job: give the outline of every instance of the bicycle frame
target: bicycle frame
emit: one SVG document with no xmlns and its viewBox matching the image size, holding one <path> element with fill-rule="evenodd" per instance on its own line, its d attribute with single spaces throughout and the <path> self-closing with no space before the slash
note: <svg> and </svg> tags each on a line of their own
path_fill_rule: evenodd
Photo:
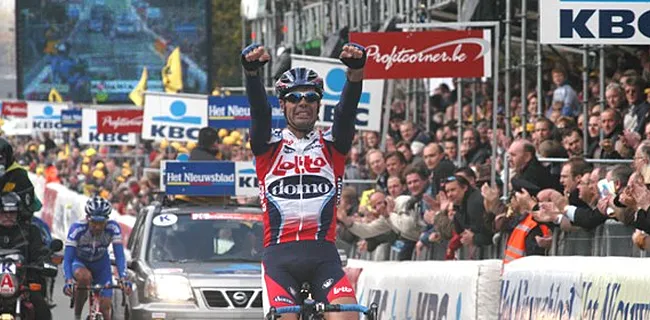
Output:
<svg viewBox="0 0 650 320">
<path fill-rule="evenodd" d="M 89 291 L 88 300 L 89 305 L 88 310 L 88 318 L 91 320 L 95 320 L 99 314 L 100 315 L 103 316 L 100 309 L 100 299 L 99 299 L 101 290 L 106 289 L 120 289 L 122 293 L 122 306 L 126 306 L 126 300 L 125 293 L 123 289 L 120 285 L 116 285 L 112 284 L 103 285 L 95 284 L 97 285 L 85 286 L 75 286 L 75 292 L 78 290 L 85 290 Z M 70 308 L 73 308 L 75 303 L 74 294 L 70 298 Z"/>
</svg>

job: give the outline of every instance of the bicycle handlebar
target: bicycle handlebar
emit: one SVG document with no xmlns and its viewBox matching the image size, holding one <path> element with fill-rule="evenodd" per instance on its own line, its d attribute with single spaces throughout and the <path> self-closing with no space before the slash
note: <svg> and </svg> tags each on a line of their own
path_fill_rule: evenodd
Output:
<svg viewBox="0 0 650 320">
<path fill-rule="evenodd" d="M 316 305 L 316 312 L 358 312 L 362 313 L 367 314 L 371 309 L 362 305 L 356 304 L 330 304 L 326 305 L 322 305 L 320 308 L 319 305 Z M 280 315 L 280 314 L 299 313 L 303 312 L 303 306 L 295 305 L 297 306 L 293 306 L 281 307 L 275 308 L 274 313 Z"/>
</svg>

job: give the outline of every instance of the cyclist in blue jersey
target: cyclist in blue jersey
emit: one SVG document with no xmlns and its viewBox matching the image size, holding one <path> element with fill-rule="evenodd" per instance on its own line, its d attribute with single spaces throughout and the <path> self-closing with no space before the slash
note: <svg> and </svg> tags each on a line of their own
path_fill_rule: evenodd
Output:
<svg viewBox="0 0 650 320">
<path fill-rule="evenodd" d="M 334 120 L 331 129 L 323 130 L 315 129 L 324 92 L 323 80 L 315 70 L 303 67 L 295 67 L 283 73 L 276 83 L 275 87 L 287 124 L 284 130 L 271 131 L 272 112 L 267 99 L 259 69 L 271 59 L 265 47 L 255 44 L 243 49 L 241 59 L 246 75 L 246 91 L 251 108 L 251 147 L 256 163 L 256 172 L 259 182 L 262 209 L 264 213 L 264 251 L 262 260 L 264 289 L 263 302 L 265 313 L 272 307 L 280 308 L 300 303 L 298 295 L 302 283 L 309 283 L 314 300 L 324 303 L 337 304 L 356 304 L 355 293 L 343 271 L 339 255 L 334 243 L 336 238 L 336 210 L 341 190 L 346 156 L 351 148 L 354 135 L 357 110 L 361 94 L 366 54 L 365 48 L 356 44 L 349 43 L 343 46 L 339 59 L 348 67 L 346 73 L 347 80 L 342 89 L 340 101 L 334 108 Z M 327 319 L 348 320 L 358 319 L 358 313 L 347 312 L 339 314 L 330 314 Z M 283 314 L 282 319 L 297 319 L 294 314 Z"/>
<path fill-rule="evenodd" d="M 81 314 L 87 298 L 87 291 L 81 290 L 74 292 L 75 283 L 81 286 L 110 284 L 112 280 L 111 263 L 108 252 L 108 246 L 112 244 L 118 272 L 120 278 L 119 283 L 128 295 L 131 291 L 131 286 L 126 277 L 126 264 L 120 227 L 118 223 L 108 219 L 112 209 L 110 202 L 100 197 L 96 196 L 87 201 L 85 208 L 86 219 L 75 223 L 70 228 L 66 241 L 63 264 L 66 283 L 64 287 L 64 293 L 69 296 L 75 293 L 75 319 L 81 319 Z M 100 309 L 105 319 L 111 319 L 111 305 L 112 289 L 103 289 L 100 294 Z"/>
</svg>

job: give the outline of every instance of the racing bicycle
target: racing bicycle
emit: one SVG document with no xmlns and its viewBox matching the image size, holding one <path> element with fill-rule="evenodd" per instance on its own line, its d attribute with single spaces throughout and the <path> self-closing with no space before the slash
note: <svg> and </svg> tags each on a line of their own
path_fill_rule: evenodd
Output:
<svg viewBox="0 0 650 320">
<path fill-rule="evenodd" d="M 109 283 L 110 284 L 102 285 L 98 284 L 89 286 L 81 286 L 75 285 L 75 290 L 89 290 L 88 301 L 89 305 L 88 310 L 88 314 L 85 319 L 88 320 L 111 320 L 109 319 L 104 319 L 103 315 L 100 310 L 100 294 L 101 290 L 106 289 L 119 289 L 122 293 L 122 306 L 126 305 L 125 293 L 121 285 L 116 285 Z M 74 307 L 75 299 L 74 301 L 75 294 L 73 294 L 70 299 L 70 308 Z"/>
<path fill-rule="evenodd" d="M 372 303 L 370 308 L 357 304 L 326 304 L 313 300 L 310 291 L 310 287 L 309 283 L 303 283 L 300 293 L 303 300 L 302 305 L 289 306 L 283 307 L 271 307 L 269 313 L 266 315 L 265 320 L 276 320 L 283 314 L 299 314 L 299 320 L 324 320 L 324 314 L 332 312 L 356 312 L 363 313 L 366 317 L 367 320 L 377 320 L 377 313 L 378 307 L 376 303 Z"/>
</svg>

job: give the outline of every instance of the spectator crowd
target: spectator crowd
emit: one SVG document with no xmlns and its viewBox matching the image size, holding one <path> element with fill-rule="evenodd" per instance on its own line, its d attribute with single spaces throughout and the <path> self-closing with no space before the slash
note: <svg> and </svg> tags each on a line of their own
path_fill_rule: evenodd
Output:
<svg viewBox="0 0 650 320">
<path fill-rule="evenodd" d="M 631 240 L 639 249 L 645 249 L 649 241 L 650 219 L 646 210 L 650 205 L 650 128 L 650 61 L 648 47 L 642 47 L 632 55 L 608 57 L 604 107 L 599 102 L 598 74 L 591 74 L 588 99 L 584 104 L 582 89 L 573 83 L 577 71 L 559 63 L 547 73 L 548 85 L 543 84 L 544 97 L 537 97 L 535 85 L 526 88 L 528 116 L 522 121 L 521 87 L 513 86 L 507 119 L 503 88 L 499 88 L 498 105 L 494 107 L 490 82 L 469 83 L 461 93 L 444 83 L 437 87 L 426 106 L 415 106 L 418 112 L 430 107 L 432 117 L 423 121 L 421 114 L 407 115 L 407 105 L 400 95 L 389 104 L 390 120 L 386 132 L 358 132 L 346 162 L 345 180 L 365 180 L 365 183 L 347 183 L 342 191 L 337 211 L 339 237 L 337 245 L 353 257 L 379 260 L 503 258 L 505 262 L 527 255 L 546 255 L 552 250 L 554 233 L 589 232 L 613 219 L 635 230 Z M 44 134 L 37 138 L 11 137 L 19 163 L 52 182 L 59 182 L 86 195 L 100 194 L 110 200 L 120 213 L 135 215 L 152 200 L 158 186 L 160 161 L 176 159 L 181 154 L 187 154 L 191 160 L 212 160 L 252 161 L 252 156 L 245 130 L 228 131 L 203 128 L 196 143 L 142 141 L 136 147 L 93 147 L 79 145 L 76 134 L 58 133 L 56 137 Z M 492 138 L 492 118 L 496 111 L 496 142 Z M 476 113 L 472 113 L 471 98 L 473 88 L 476 95 Z M 542 158 L 565 158 L 564 162 L 545 162 Z M 491 183 L 492 167 L 496 170 L 496 183 Z M 458 103 L 462 103 L 462 114 L 456 114 Z M 587 136 L 583 135 L 583 126 L 587 126 Z M 458 144 L 459 125 L 462 133 Z"/>
<path fill-rule="evenodd" d="M 647 216 L 650 176 L 650 76 L 650 61 L 648 47 L 641 47 L 632 54 L 615 53 L 608 57 L 604 106 L 600 105 L 598 73 L 590 74 L 588 99 L 583 102 L 584 92 L 571 81 L 579 70 L 572 70 L 559 62 L 547 73 L 548 86 L 543 84 L 544 97 L 537 97 L 535 85 L 525 89 L 527 116 L 522 122 L 521 86 L 512 88 L 512 99 L 508 102 L 510 119 L 506 115 L 503 87 L 499 88 L 498 107 L 493 106 L 491 83 L 468 83 L 461 94 L 442 83 L 430 98 L 431 120 L 415 114 L 421 125 L 405 120 L 405 102 L 398 100 L 392 102 L 388 132 L 384 137 L 375 132 L 364 132 L 350 153 L 345 173 L 347 179 L 372 179 L 373 185 L 348 185 L 343 192 L 337 214 L 339 223 L 339 247 L 347 250 L 352 257 L 379 260 L 503 258 L 505 263 L 526 255 L 546 255 L 554 251 L 553 233 L 593 235 L 594 230 L 609 220 L 617 221 L 630 231 L 625 239 L 631 249 L 630 235 L 638 249 L 646 249 L 648 227 Z M 497 112 L 496 155 L 492 154 L 492 120 Z M 472 112 L 471 98 L 473 89 L 476 95 L 477 113 Z M 564 253 L 586 254 L 577 248 L 565 248 Z M 542 162 L 542 158 L 564 158 L 563 162 Z M 491 167 L 496 169 L 496 184 L 491 183 Z M 630 254 L 623 248 L 613 248 L 620 255 Z M 458 145 L 458 126 L 462 126 L 462 136 Z M 455 114 L 460 101 L 463 113 Z M 583 126 L 588 126 L 587 135 L 583 135 Z M 426 120 L 431 130 L 426 133 Z"/>
</svg>

